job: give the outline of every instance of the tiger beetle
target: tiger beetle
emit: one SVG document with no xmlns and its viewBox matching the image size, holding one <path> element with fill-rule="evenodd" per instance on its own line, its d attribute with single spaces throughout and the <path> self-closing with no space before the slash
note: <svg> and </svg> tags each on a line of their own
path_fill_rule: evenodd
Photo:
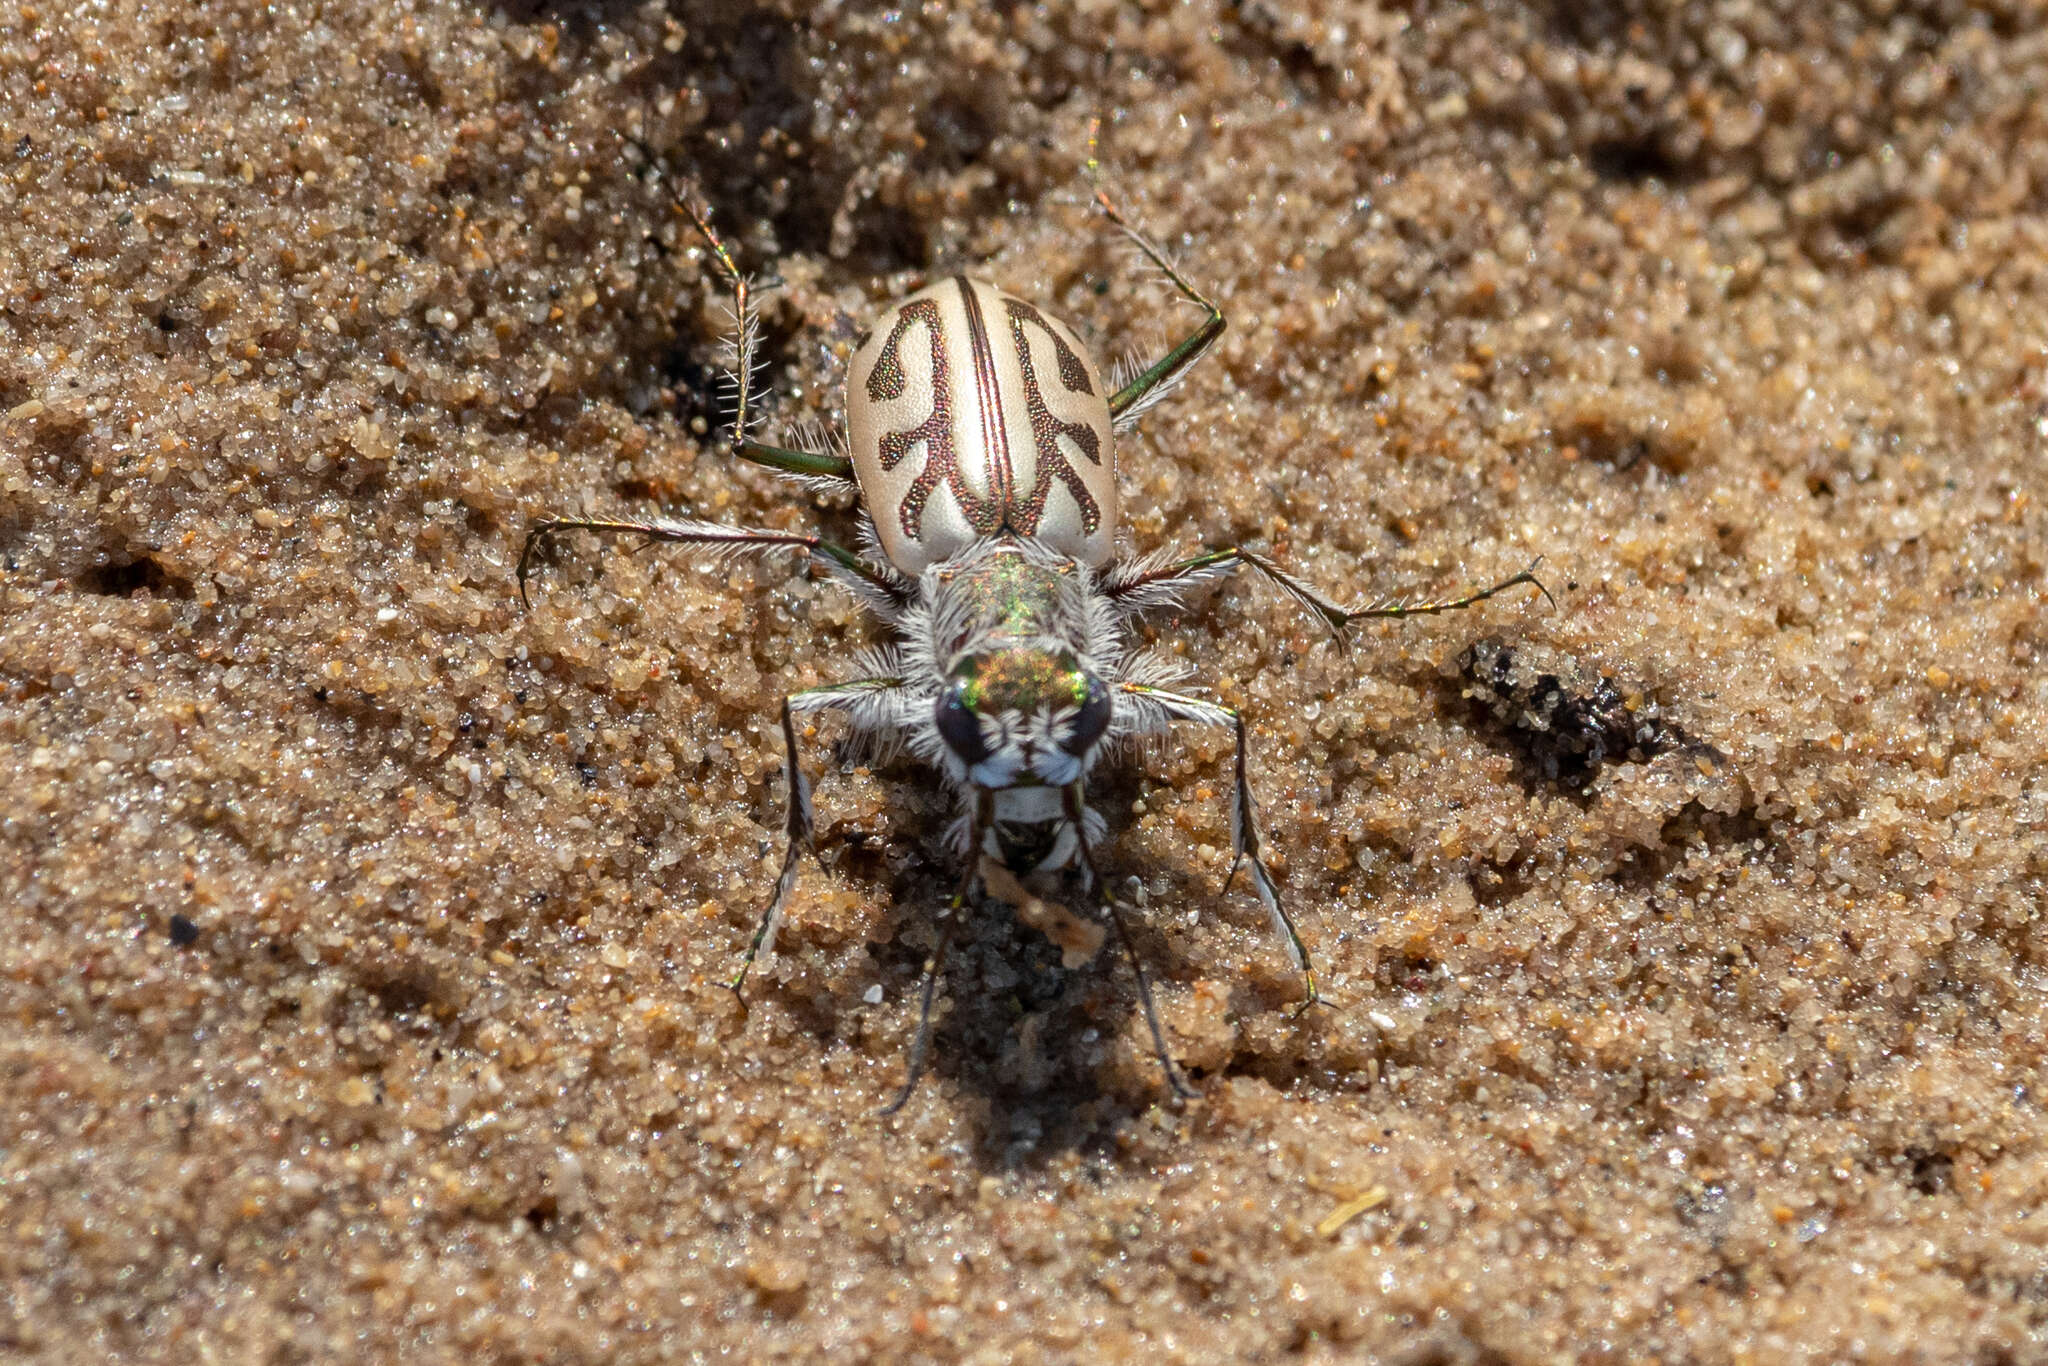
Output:
<svg viewBox="0 0 2048 1366">
<path fill-rule="evenodd" d="M 1024 877 L 1072 868 L 1122 944 L 1167 1085 L 1182 1099 L 1195 1095 L 1172 1059 L 1142 964 L 1096 859 L 1107 827 L 1085 795 L 1089 774 L 1111 747 L 1185 723 L 1232 731 L 1235 741 L 1229 814 L 1234 876 L 1241 865 L 1304 983 L 1303 1010 L 1320 999 L 1309 954 L 1265 864 L 1247 773 L 1246 723 L 1238 710 L 1172 688 L 1187 672 L 1172 656 L 1135 647 L 1132 628 L 1143 617 L 1178 607 L 1189 589 L 1247 567 L 1314 614 L 1340 642 L 1352 622 L 1459 611 L 1524 583 L 1549 596 L 1530 568 L 1455 600 L 1344 607 L 1258 551 L 1235 545 L 1176 560 L 1164 551 L 1133 557 L 1117 551 L 1119 496 L 1112 439 L 1167 395 L 1225 330 L 1225 316 L 1120 209 L 1102 185 L 1093 129 L 1086 166 L 1096 206 L 1203 320 L 1159 359 L 1107 386 L 1088 347 L 1068 325 L 1022 297 L 966 275 L 940 279 L 897 303 L 858 341 L 846 373 L 844 448 L 797 450 L 753 440 L 757 326 L 752 290 L 694 191 L 676 195 L 734 297 L 731 354 L 736 406 L 728 453 L 821 488 L 854 490 L 863 513 L 860 551 L 816 535 L 740 527 L 689 518 L 544 518 L 529 528 L 517 572 L 522 601 L 537 552 L 563 531 L 622 533 L 724 553 L 798 548 L 894 632 L 895 642 L 866 652 L 855 678 L 785 695 L 780 714 L 788 792 L 781 873 L 730 987 L 740 998 L 750 967 L 771 949 L 815 829 L 809 783 L 798 761 L 796 716 L 839 711 L 858 737 L 903 745 L 942 775 L 958 806 L 948 837 L 964 865 L 921 973 L 919 1020 L 902 1086 L 883 1114 L 897 1112 L 916 1088 L 928 1052 L 936 987 L 953 928 L 979 880 L 983 858 Z"/>
</svg>

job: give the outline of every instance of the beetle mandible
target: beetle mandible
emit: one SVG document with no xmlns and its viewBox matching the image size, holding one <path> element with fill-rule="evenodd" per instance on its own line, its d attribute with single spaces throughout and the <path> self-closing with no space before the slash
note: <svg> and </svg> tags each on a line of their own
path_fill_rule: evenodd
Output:
<svg viewBox="0 0 2048 1366">
<path fill-rule="evenodd" d="M 530 527 L 517 571 L 522 598 L 538 550 L 567 530 L 624 533 L 721 552 L 798 548 L 893 631 L 896 640 L 866 653 L 854 678 L 785 695 L 780 714 L 788 789 L 781 874 L 729 988 L 739 995 L 752 964 L 772 946 L 814 829 L 809 783 L 799 763 L 795 717 L 837 710 L 860 736 L 899 741 L 942 775 L 958 800 L 951 840 L 964 865 L 920 981 L 920 1017 L 902 1087 L 883 1113 L 899 1110 L 916 1087 L 928 1049 L 933 999 L 952 930 L 986 860 L 1022 876 L 1073 867 L 1121 942 L 1166 1081 L 1176 1096 L 1194 1095 L 1172 1059 L 1142 964 L 1096 860 L 1107 826 L 1085 797 L 1089 773 L 1111 745 L 1187 723 L 1232 731 L 1234 748 L 1229 817 L 1234 872 L 1242 865 L 1304 984 L 1303 1010 L 1320 999 L 1310 956 L 1266 866 L 1247 771 L 1246 721 L 1237 710 L 1173 688 L 1187 670 L 1172 656 L 1133 647 L 1133 625 L 1147 614 L 1178 606 L 1187 590 L 1246 566 L 1293 597 L 1339 639 L 1353 621 L 1459 611 L 1523 583 L 1549 596 L 1530 568 L 1454 600 L 1345 607 L 1257 551 L 1236 545 L 1177 559 L 1164 552 L 1124 558 L 1115 549 L 1119 504 L 1113 438 L 1171 390 L 1225 330 L 1225 316 L 1120 209 L 1102 184 L 1092 128 L 1086 165 L 1096 207 L 1203 317 L 1167 354 L 1109 390 L 1085 344 L 1063 321 L 999 287 L 960 275 L 938 280 L 891 307 L 858 344 L 847 368 L 847 453 L 781 448 L 752 439 L 756 327 L 751 288 L 694 192 L 677 196 L 734 296 L 736 405 L 729 454 L 813 484 L 855 490 L 876 548 L 858 551 L 816 535 L 746 528 L 687 518 L 544 518 Z"/>
</svg>

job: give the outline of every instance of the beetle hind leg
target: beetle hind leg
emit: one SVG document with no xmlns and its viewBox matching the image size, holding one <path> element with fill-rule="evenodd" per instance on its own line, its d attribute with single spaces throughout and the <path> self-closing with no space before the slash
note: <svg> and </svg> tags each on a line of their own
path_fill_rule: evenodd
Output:
<svg viewBox="0 0 2048 1366">
<path fill-rule="evenodd" d="M 1203 321 L 1159 359 L 1135 372 L 1111 397 L 1108 404 L 1116 430 L 1127 429 L 1142 413 L 1165 398 L 1227 327 L 1226 318 L 1218 306 L 1187 279 L 1159 246 L 1128 218 L 1106 189 L 1097 152 L 1101 127 L 1100 115 L 1091 118 L 1085 169 L 1098 209 L 1170 283 L 1182 298 L 1204 310 Z"/>
<path fill-rule="evenodd" d="M 710 252 L 718 270 L 732 292 L 733 335 L 727 340 L 729 373 L 736 399 L 733 427 L 726 442 L 729 454 L 828 490 L 850 486 L 855 482 L 851 460 L 836 452 L 792 449 L 754 441 L 749 434 L 755 419 L 753 392 L 759 365 L 756 355 L 760 321 L 754 306 L 754 284 L 739 268 L 731 252 L 711 224 L 708 207 L 690 186 L 676 185 L 651 151 L 642 145 L 640 151 L 671 191 L 675 203 L 689 218 Z"/>
</svg>

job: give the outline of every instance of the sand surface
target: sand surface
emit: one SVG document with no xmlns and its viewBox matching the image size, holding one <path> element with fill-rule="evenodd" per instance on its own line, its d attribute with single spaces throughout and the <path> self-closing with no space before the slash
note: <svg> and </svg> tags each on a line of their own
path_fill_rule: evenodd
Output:
<svg viewBox="0 0 2048 1366">
<path fill-rule="evenodd" d="M 2040 3 L 1330 4 L 483 7 L 387 0 L 0 5 L 0 1359 L 37 1362 L 1280 1361 L 2037 1362 L 2047 1360 L 2048 634 L 2041 603 L 2048 544 L 2048 13 Z M 1170 1104 L 1116 955 L 1079 966 L 997 904 L 962 931 L 926 1083 L 894 1119 L 920 964 L 954 874 L 929 776 L 905 760 L 861 767 L 830 720 L 805 737 L 822 848 L 745 1016 L 722 988 L 776 874 L 782 793 L 776 697 L 843 674 L 873 628 L 789 555 L 718 567 L 584 538 L 548 559 L 523 612 L 512 579 L 524 527 L 544 513 L 676 511 L 850 538 L 855 515 L 715 451 L 721 295 L 640 147 L 698 183 L 747 264 L 781 282 L 763 314 L 774 433 L 835 415 L 842 359 L 878 310 L 935 272 L 971 267 L 1071 319 L 1105 356 L 1155 351 L 1193 321 L 1091 216 L 1078 166 L 1095 110 L 1119 192 L 1228 311 L 1232 329 L 1183 389 L 1119 445 L 1133 546 L 1252 545 L 1351 599 L 1441 594 L 1542 562 L 1557 606 L 1519 591 L 1461 615 L 1360 628 L 1344 653 L 1283 597 L 1249 580 L 1206 592 L 1150 635 L 1249 717 L 1270 851 L 1333 1005 L 1294 1019 L 1300 985 L 1229 860 L 1227 739 L 1206 732 L 1102 774 L 1114 870 L 1199 1102 Z"/>
</svg>

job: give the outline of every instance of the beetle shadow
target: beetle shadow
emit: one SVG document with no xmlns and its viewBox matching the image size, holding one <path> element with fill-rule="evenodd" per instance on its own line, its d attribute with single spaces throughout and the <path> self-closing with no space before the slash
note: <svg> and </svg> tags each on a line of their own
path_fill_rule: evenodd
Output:
<svg viewBox="0 0 2048 1366">
<path fill-rule="evenodd" d="M 908 1104 L 914 1110 L 934 1087 L 947 1088 L 963 1101 L 982 1137 L 975 1149 L 990 1167 L 1008 1171 L 1076 1151 L 1094 1151 L 1125 1125 L 1172 1098 L 1153 1051 L 1136 982 L 1122 942 L 1077 874 L 1071 871 L 1032 887 L 1058 908 L 1105 931 L 1100 948 L 1084 964 L 1066 967 L 1059 946 L 980 884 L 955 926 L 933 1003 L 933 1024 L 922 1077 Z M 891 908 L 866 940 L 825 970 L 880 985 L 881 1003 L 853 1005 L 865 992 L 843 991 L 814 996 L 802 1015 L 821 1048 L 870 1033 L 875 1026 L 846 1019 L 847 1010 L 884 1013 L 894 1052 L 878 1045 L 874 1055 L 889 1065 L 890 1099 L 911 1065 L 925 960 L 940 938 L 941 914 L 958 886 L 959 859 L 939 833 L 948 827 L 955 804 L 920 766 L 898 755 L 879 772 L 892 795 L 874 828 L 842 832 L 826 862 Z M 1119 896 L 1136 953 L 1157 996 L 1162 986 L 1185 977 L 1187 964 L 1157 910 L 1134 909 Z M 1119 751 L 1097 769 L 1090 796 L 1099 811 L 1127 811 L 1141 791 L 1142 757 Z M 1116 857 L 1114 831 L 1100 857 L 1110 887 L 1122 887 L 1137 869 Z M 1185 1078 L 1199 1086 L 1204 1074 L 1175 1059 Z M 839 750 L 834 762 L 852 762 L 852 752 Z"/>
<path fill-rule="evenodd" d="M 955 929 L 933 1004 L 934 1022 L 919 1093 L 936 1086 L 952 1089 L 981 1114 L 979 1152 L 992 1168 L 1031 1166 L 1060 1154 L 1098 1146 L 1108 1132 L 1169 1099 L 1167 1084 L 1153 1059 L 1137 988 L 1122 944 L 1110 927 L 1099 952 L 1076 968 L 1063 965 L 1061 950 L 1036 929 L 1023 924 L 1010 904 L 979 892 Z M 924 962 L 938 935 L 937 912 L 950 895 L 950 879 L 926 866 L 907 871 L 892 892 L 901 911 L 901 934 L 867 947 L 887 991 L 887 1009 L 902 1013 L 895 1078 L 902 1078 L 910 1064 Z M 1153 986 L 1177 976 L 1182 965 L 1167 935 L 1127 908 L 1125 918 Z M 1112 1083 L 1110 1053 L 1131 1036 L 1145 1040 L 1143 1071 Z M 1084 919 L 1094 920 L 1078 881 L 1067 880 L 1056 898 Z"/>
</svg>

